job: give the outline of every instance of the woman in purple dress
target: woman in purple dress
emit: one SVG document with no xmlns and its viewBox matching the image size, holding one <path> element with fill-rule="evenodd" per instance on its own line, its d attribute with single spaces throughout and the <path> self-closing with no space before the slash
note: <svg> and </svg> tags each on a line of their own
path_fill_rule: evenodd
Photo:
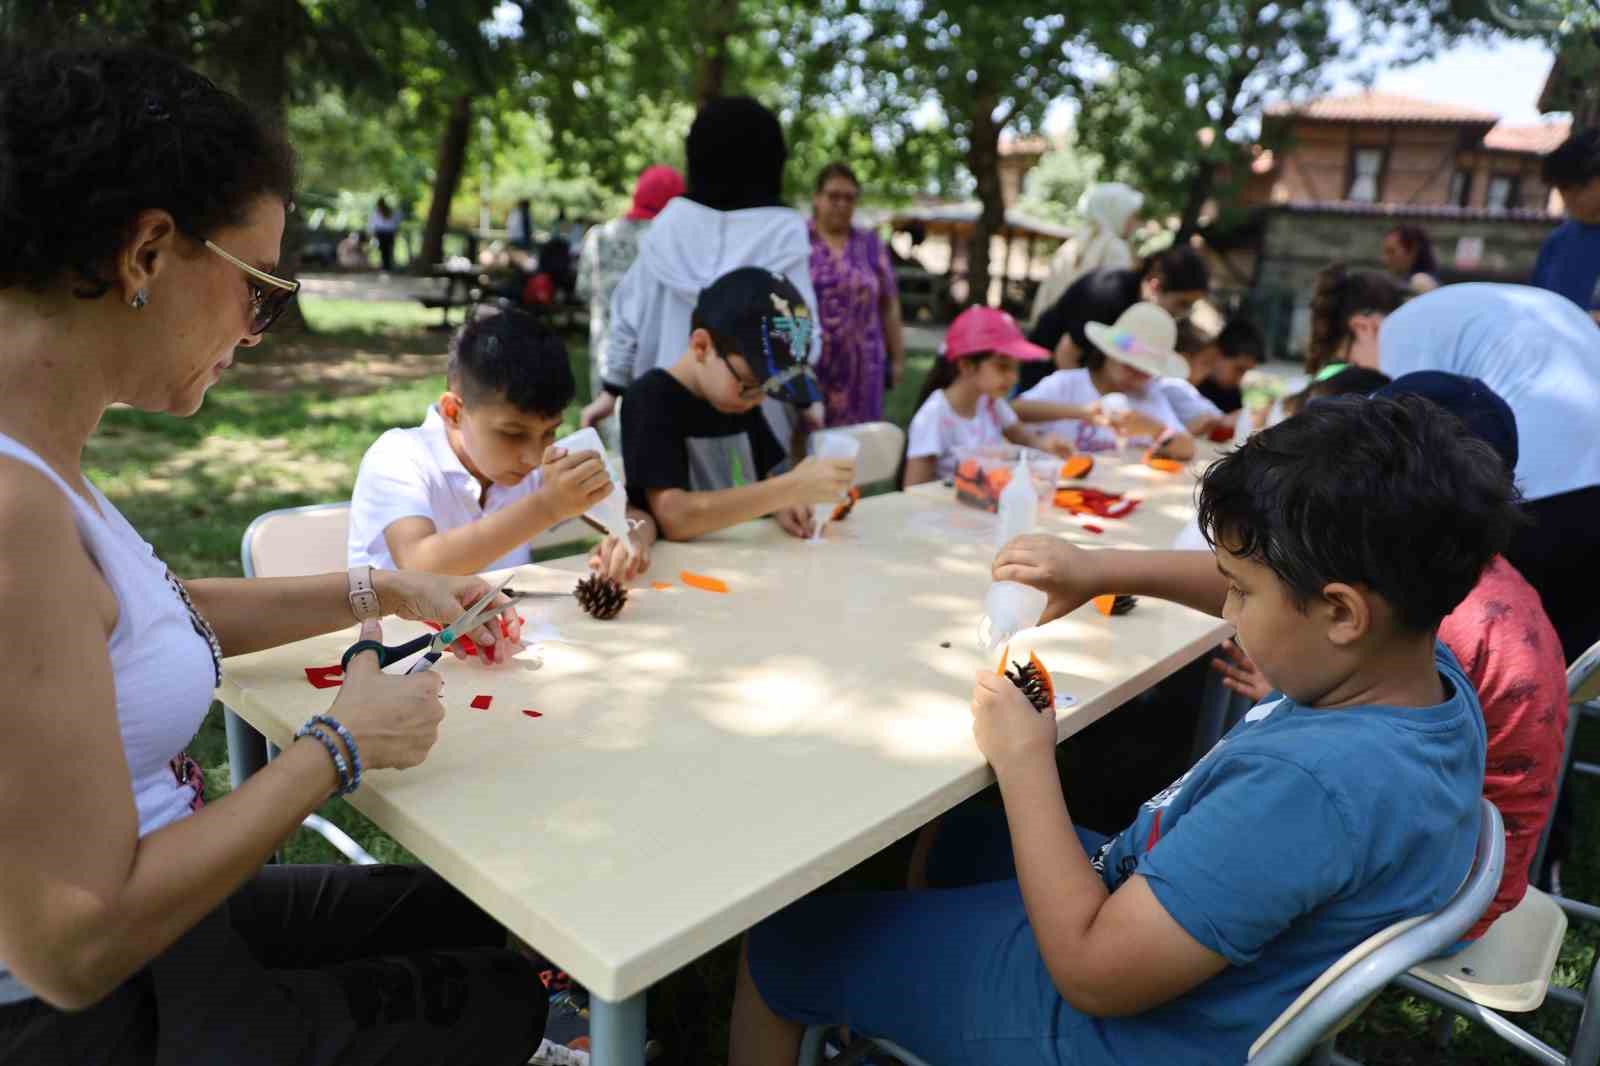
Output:
<svg viewBox="0 0 1600 1066">
<path fill-rule="evenodd" d="M 900 307 L 894 274 L 886 248 L 873 232 L 851 226 L 861 186 L 848 166 L 835 161 L 821 170 L 814 190 L 814 216 L 810 226 L 812 247 L 810 270 L 816 293 L 823 343 L 818 372 L 824 398 L 826 426 L 835 426 L 882 420 L 884 409 L 884 391 L 904 374 L 904 350 Z"/>
</svg>

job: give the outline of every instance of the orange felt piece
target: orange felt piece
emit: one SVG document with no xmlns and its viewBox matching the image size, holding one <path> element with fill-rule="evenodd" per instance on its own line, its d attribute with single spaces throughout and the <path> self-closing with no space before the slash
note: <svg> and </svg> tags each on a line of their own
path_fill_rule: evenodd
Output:
<svg viewBox="0 0 1600 1066">
<path fill-rule="evenodd" d="M 729 589 L 726 583 L 716 578 L 684 570 L 680 572 L 680 579 L 685 585 L 705 591 L 724 594 L 728 593 Z"/>
<path fill-rule="evenodd" d="M 841 502 L 835 509 L 830 520 L 839 521 L 847 518 L 854 506 L 862 498 L 859 488 L 852 486 L 845 501 Z"/>
<path fill-rule="evenodd" d="M 1115 603 L 1116 596 L 1110 594 L 1095 597 L 1092 602 L 1095 607 L 1099 612 L 1108 617 L 1111 616 Z"/>
<path fill-rule="evenodd" d="M 1085 477 L 1093 470 L 1094 460 L 1092 456 L 1084 454 L 1078 454 L 1070 457 L 1064 461 L 1060 474 L 1061 479 L 1071 480 Z"/>
<path fill-rule="evenodd" d="M 1145 465 L 1157 470 L 1170 473 L 1177 473 L 1183 470 L 1184 464 L 1175 460 L 1156 457 L 1152 451 L 1146 452 L 1143 460 Z"/>
<path fill-rule="evenodd" d="M 1004 676 L 1007 661 L 1009 653 L 1009 644 L 1006 644 L 1002 649 L 996 669 L 996 676 Z"/>
<path fill-rule="evenodd" d="M 1052 677 L 1036 654 L 1030 650 L 1029 657 L 1030 664 L 1034 667 L 1048 697 L 1048 706 L 1055 707 L 1055 694 Z"/>
<path fill-rule="evenodd" d="M 668 590 L 674 587 L 672 583 L 656 581 L 652 583 L 652 588 L 657 591 L 663 591 Z"/>
</svg>

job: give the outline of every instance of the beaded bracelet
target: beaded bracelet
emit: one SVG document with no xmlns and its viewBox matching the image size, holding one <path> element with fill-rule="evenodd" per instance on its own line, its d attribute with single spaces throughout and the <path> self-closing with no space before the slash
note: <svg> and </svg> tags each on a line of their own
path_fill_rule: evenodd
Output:
<svg viewBox="0 0 1600 1066">
<path fill-rule="evenodd" d="M 330 736 L 313 723 L 309 722 L 296 732 L 296 738 L 311 736 L 322 744 L 334 763 L 339 783 L 336 793 L 340 795 L 346 794 L 350 783 L 349 769 L 344 757 Z"/>
<path fill-rule="evenodd" d="M 328 715 L 319 714 L 312 717 L 307 724 L 318 723 L 327 726 L 335 731 L 347 749 L 353 772 L 347 787 L 343 788 L 340 794 L 344 795 L 355 791 L 361 784 L 363 772 L 363 765 L 355 739 L 348 729 L 336 719 Z"/>
</svg>

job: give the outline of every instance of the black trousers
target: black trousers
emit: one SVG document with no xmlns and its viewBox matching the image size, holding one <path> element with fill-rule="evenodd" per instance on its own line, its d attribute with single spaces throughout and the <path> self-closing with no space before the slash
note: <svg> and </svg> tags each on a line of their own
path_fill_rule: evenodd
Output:
<svg viewBox="0 0 1600 1066">
<path fill-rule="evenodd" d="M 381 1063 L 399 1066 L 521 1066 L 539 1048 L 549 1002 L 533 962 L 506 948 L 503 929 L 429 870 L 404 866 L 286 866 L 270 866 L 101 1003 L 81 1012 L 61 1012 L 38 1000 L 0 1007 L 0 1064 L 7 1066 L 194 1066 L 226 1063 L 230 1066 L 358 1066 Z"/>
<path fill-rule="evenodd" d="M 1600 638 L 1600 540 L 1600 486 L 1593 486 L 1523 504 L 1531 523 L 1520 530 L 1506 556 L 1539 593 L 1545 609 L 1562 642 L 1565 659 L 1569 664 Z"/>
<path fill-rule="evenodd" d="M 394 268 L 394 252 L 397 234 L 393 231 L 380 231 L 374 234 L 380 253 L 381 269 L 386 272 L 392 272 Z"/>
</svg>

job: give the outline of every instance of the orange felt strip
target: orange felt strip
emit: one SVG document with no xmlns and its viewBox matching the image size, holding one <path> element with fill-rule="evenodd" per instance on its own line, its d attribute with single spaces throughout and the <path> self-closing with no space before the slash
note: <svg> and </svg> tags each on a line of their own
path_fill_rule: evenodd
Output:
<svg viewBox="0 0 1600 1066">
<path fill-rule="evenodd" d="M 652 588 L 657 591 L 663 591 L 668 590 L 674 587 L 671 583 L 656 581 L 652 583 Z"/>
<path fill-rule="evenodd" d="M 1183 468 L 1183 464 L 1175 460 L 1155 457 L 1152 451 L 1145 453 L 1144 460 L 1145 465 L 1158 470 L 1171 473 L 1180 472 Z"/>
<path fill-rule="evenodd" d="M 1111 616 L 1116 597 L 1111 594 L 1094 597 L 1092 603 L 1099 612 L 1108 617 Z"/>
<path fill-rule="evenodd" d="M 997 676 L 1003 676 L 1005 672 L 1005 667 L 1009 652 L 1009 643 L 1003 647 L 995 672 Z"/>
<path fill-rule="evenodd" d="M 686 570 L 680 572 L 680 579 L 685 585 L 705 591 L 726 594 L 729 590 L 727 584 L 716 578 L 691 572 Z"/>
</svg>

